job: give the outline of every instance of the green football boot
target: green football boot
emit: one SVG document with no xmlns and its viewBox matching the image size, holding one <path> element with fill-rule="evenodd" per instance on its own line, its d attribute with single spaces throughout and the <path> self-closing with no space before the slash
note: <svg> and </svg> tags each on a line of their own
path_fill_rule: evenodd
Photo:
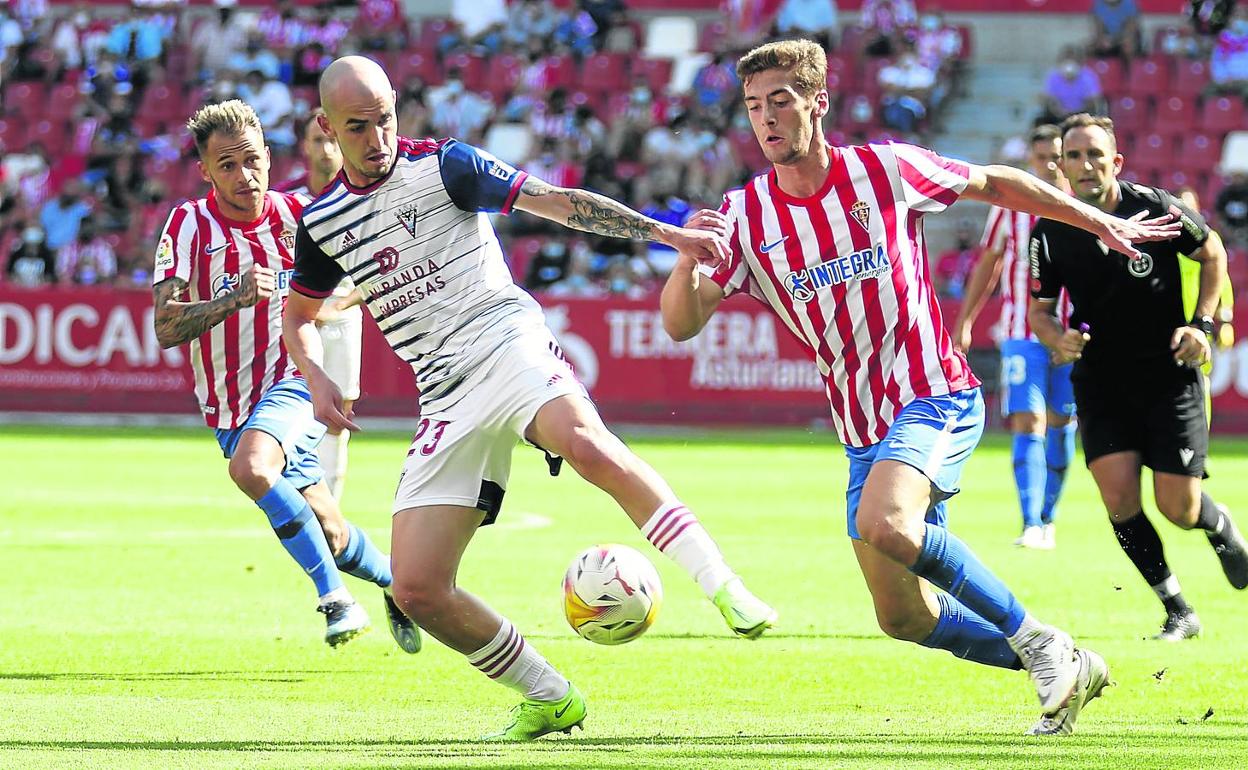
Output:
<svg viewBox="0 0 1248 770">
<path fill-rule="evenodd" d="M 713 602 L 733 632 L 738 635 L 748 639 L 757 639 L 768 629 L 772 628 L 777 620 L 779 613 L 752 594 L 744 585 L 740 578 L 734 578 L 719 589 L 713 598 Z"/>
<path fill-rule="evenodd" d="M 531 741 L 549 733 L 561 731 L 570 734 L 573 727 L 582 727 L 587 711 L 586 700 L 574 684 L 569 683 L 569 690 L 565 697 L 555 702 L 526 699 L 511 710 L 512 722 L 501 732 L 485 736 L 483 741 L 518 742 Z"/>
</svg>

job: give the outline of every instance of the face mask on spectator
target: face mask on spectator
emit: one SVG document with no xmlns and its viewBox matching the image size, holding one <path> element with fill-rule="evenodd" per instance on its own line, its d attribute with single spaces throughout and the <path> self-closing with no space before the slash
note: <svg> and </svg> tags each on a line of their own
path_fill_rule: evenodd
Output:
<svg viewBox="0 0 1248 770">
<path fill-rule="evenodd" d="M 1069 78 L 1075 77 L 1079 71 L 1078 63 L 1072 60 L 1068 60 L 1061 63 L 1060 67 L 1062 74 Z"/>
<path fill-rule="evenodd" d="M 652 99 L 649 90 L 644 86 L 638 86 L 633 89 L 631 96 L 632 101 L 635 103 L 647 103 Z"/>
<path fill-rule="evenodd" d="M 44 234 L 41 228 L 33 226 L 26 228 L 23 232 L 23 240 L 26 244 L 35 245 L 42 243 L 44 240 Z"/>
<path fill-rule="evenodd" d="M 1233 20 L 1230 26 L 1233 33 L 1243 36 L 1248 34 L 1248 19 L 1241 18 Z"/>
<path fill-rule="evenodd" d="M 924 15 L 921 20 L 921 25 L 924 30 L 934 31 L 940 28 L 940 20 L 938 16 L 932 15 Z"/>
<path fill-rule="evenodd" d="M 88 14 L 81 12 L 74 16 L 73 22 L 75 26 L 82 28 L 87 26 L 90 20 Z"/>
</svg>

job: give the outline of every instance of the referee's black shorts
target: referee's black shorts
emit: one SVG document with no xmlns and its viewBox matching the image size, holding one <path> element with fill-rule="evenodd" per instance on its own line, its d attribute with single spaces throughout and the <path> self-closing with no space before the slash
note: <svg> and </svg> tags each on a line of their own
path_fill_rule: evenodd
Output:
<svg viewBox="0 0 1248 770">
<path fill-rule="evenodd" d="M 1127 451 L 1139 452 L 1143 465 L 1156 471 L 1200 478 L 1208 476 L 1205 469 L 1209 442 L 1208 424 L 1205 410 L 1204 377 L 1198 370 L 1188 369 L 1167 377 L 1154 379 L 1114 377 L 1087 373 L 1073 381 L 1079 426 L 1086 464 L 1108 454 Z"/>
</svg>

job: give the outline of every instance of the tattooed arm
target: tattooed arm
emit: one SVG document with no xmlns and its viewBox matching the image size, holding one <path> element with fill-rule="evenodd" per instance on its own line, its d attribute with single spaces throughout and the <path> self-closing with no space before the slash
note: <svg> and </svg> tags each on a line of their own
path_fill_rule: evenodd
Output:
<svg viewBox="0 0 1248 770">
<path fill-rule="evenodd" d="M 155 328 L 157 339 L 163 348 L 171 348 L 188 342 L 198 337 L 240 309 L 253 306 L 272 295 L 275 287 L 275 274 L 273 270 L 255 265 L 251 270 L 243 274 L 238 287 L 226 294 L 211 301 L 185 302 L 188 285 L 184 279 L 172 277 L 154 286 Z"/>
<path fill-rule="evenodd" d="M 728 257 L 727 247 L 716 233 L 683 228 L 658 222 L 608 197 L 585 190 L 554 187 L 530 175 L 524 182 L 515 204 L 516 208 L 575 229 L 605 236 L 664 243 L 703 262 L 715 265 Z"/>
</svg>

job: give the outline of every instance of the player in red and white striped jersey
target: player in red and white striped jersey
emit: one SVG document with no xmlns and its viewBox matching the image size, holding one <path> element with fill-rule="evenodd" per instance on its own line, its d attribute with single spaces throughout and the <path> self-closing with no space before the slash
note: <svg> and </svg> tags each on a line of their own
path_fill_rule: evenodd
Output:
<svg viewBox="0 0 1248 770">
<path fill-rule="evenodd" d="M 951 331 L 956 348 L 964 352 L 970 348 L 972 326 L 1000 275 L 1002 280 L 1001 347 L 1001 407 L 1013 434 L 1012 462 L 1023 520 L 1022 535 L 1013 542 L 1022 547 L 1049 549 L 1055 547 L 1055 509 L 1074 450 L 1074 402 L 1070 365 L 1052 365 L 1049 353 L 1031 331 L 1027 318 L 1030 295 L 1030 266 L 1028 247 L 1035 216 L 994 205 L 990 211 L 981 244 L 982 252 L 967 284 L 964 300 Z M 1069 193 L 1069 186 L 1059 170 L 1061 158 L 1061 135 L 1057 125 L 1037 126 L 1030 135 L 1029 167 L 1035 176 Z M 1063 290 L 1058 302 L 1059 317 L 1064 325 L 1069 317 L 1069 299 Z"/>
<path fill-rule="evenodd" d="M 360 395 L 360 377 L 362 353 L 362 312 L 357 304 L 351 304 L 330 319 L 317 323 L 324 350 L 324 369 L 344 395 L 344 408 L 350 409 Z M 280 185 L 278 189 L 295 195 L 309 203 L 328 189 L 342 167 L 342 155 L 337 143 L 320 127 L 319 118 L 325 113 L 318 107 L 311 112 L 304 123 L 300 146 L 307 169 L 303 174 Z M 336 498 L 341 499 L 345 483 L 350 432 L 331 427 L 328 434 L 317 448 L 326 483 Z M 345 277 L 334 290 L 333 297 L 346 304 L 355 284 Z"/>
<path fill-rule="evenodd" d="M 153 270 L 156 336 L 164 348 L 188 343 L 200 406 L 229 463 L 230 477 L 265 513 L 286 550 L 315 583 L 320 601 L 318 609 L 326 615 L 326 642 L 335 647 L 368 629 L 368 617 L 344 586 L 339 569 L 388 589 L 392 579 L 388 560 L 359 529 L 345 520 L 327 487 L 315 451 L 326 430 L 314 417 L 306 384 L 295 372 L 281 338 L 283 305 L 293 267 L 294 238 L 303 203 L 293 195 L 268 191 L 269 156 L 258 117 L 247 104 L 236 100 L 201 108 L 187 124 L 197 143 L 202 177 L 213 186 L 206 198 L 185 202 L 172 212 L 159 241 Z M 419 648 L 418 632 L 387 596 L 386 603 L 396 641 L 410 653 Z"/>
<path fill-rule="evenodd" d="M 682 252 L 662 295 L 662 308 L 666 330 L 677 340 L 696 336 L 724 297 L 742 291 L 769 306 L 809 349 L 824 376 L 836 426 L 851 460 L 847 496 L 849 531 L 882 628 L 891 636 L 945 649 L 983 664 L 1028 669 L 1045 713 L 1035 732 L 1067 732 L 1083 703 L 1099 692 L 1108 674 L 1098 655 L 1076 648 L 1068 635 L 1033 618 L 999 579 L 944 524 L 944 500 L 958 491 L 960 471 L 983 431 L 983 405 L 977 380 L 945 331 L 927 267 L 922 217 L 942 210 L 962 195 L 1062 220 L 1096 232 L 1109 247 L 1136 254 L 1131 240 L 1168 237 L 1178 226 L 1167 219 L 1132 223 L 1109 216 L 1020 171 L 1000 166 L 976 167 L 904 143 L 832 148 L 825 139 L 821 120 L 828 111 L 826 52 L 810 41 L 782 41 L 755 48 L 737 63 L 751 125 L 773 169 L 727 195 L 722 212 L 700 211 L 690 225 L 719 232 L 729 239 L 732 254 L 725 264 L 699 267 L 697 255 Z"/>
</svg>

